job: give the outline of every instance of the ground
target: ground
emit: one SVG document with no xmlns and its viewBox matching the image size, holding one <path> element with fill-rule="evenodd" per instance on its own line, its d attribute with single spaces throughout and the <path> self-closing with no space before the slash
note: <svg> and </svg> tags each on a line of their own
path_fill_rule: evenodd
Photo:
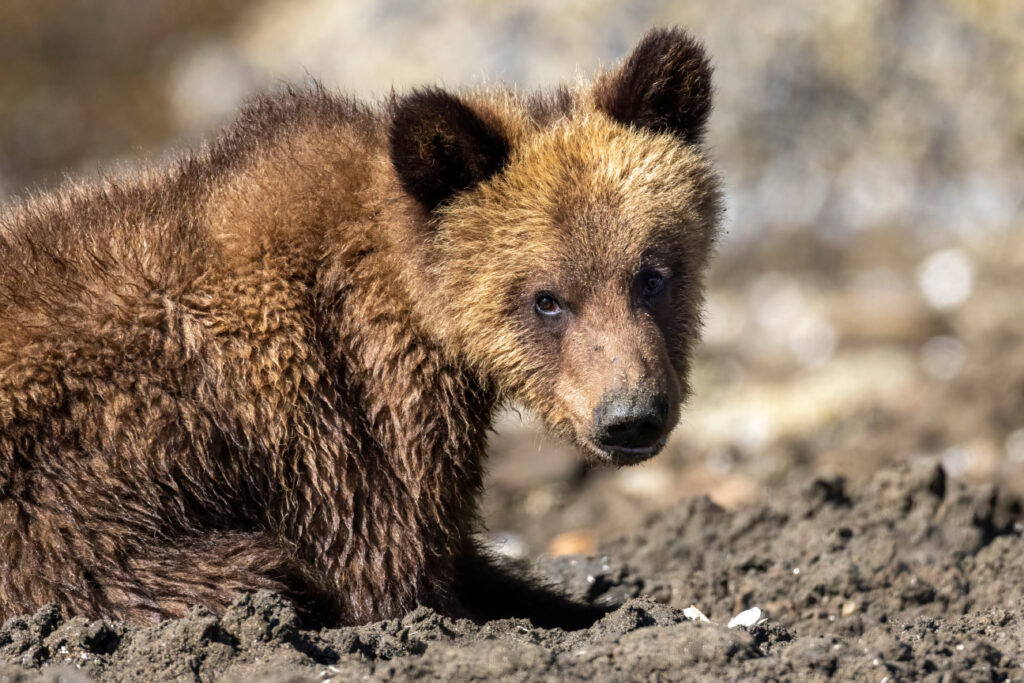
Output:
<svg viewBox="0 0 1024 683">
<path fill-rule="evenodd" d="M 1024 663 L 1024 620 L 1018 607 L 1024 594 L 1024 539 L 992 489 L 952 483 L 941 467 L 920 463 L 880 471 L 866 486 L 849 492 L 839 478 L 794 485 L 774 501 L 729 512 L 704 498 L 686 500 L 632 534 L 607 543 L 596 558 L 569 556 L 539 561 L 537 570 L 583 598 L 626 602 L 588 630 L 572 632 L 540 629 L 518 619 L 479 625 L 445 618 L 424 607 L 402 619 L 351 628 L 305 631 L 297 627 L 293 608 L 273 593 L 260 593 L 240 598 L 221 619 L 199 608 L 185 618 L 143 630 L 82 619 L 62 620 L 52 608 L 9 621 L 0 632 L 0 654 L 9 665 L 0 670 L 0 680 L 30 680 L 39 666 L 48 680 L 232 680 L 338 680 L 427 677 L 448 680 L 614 680 L 745 679 L 940 680 L 1000 681 L 1020 677 Z M 764 611 L 764 623 L 730 629 L 724 625 L 736 613 L 755 604 Z M 689 621 L 681 610 L 692 602 L 714 623 Z"/>
</svg>

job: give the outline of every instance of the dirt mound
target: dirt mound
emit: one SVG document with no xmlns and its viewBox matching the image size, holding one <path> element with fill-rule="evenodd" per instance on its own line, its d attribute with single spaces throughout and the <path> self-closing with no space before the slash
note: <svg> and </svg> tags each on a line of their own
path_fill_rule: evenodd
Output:
<svg viewBox="0 0 1024 683">
<path fill-rule="evenodd" d="M 850 493 L 839 478 L 798 485 L 765 504 L 729 512 L 702 498 L 687 500 L 635 533 L 605 545 L 599 558 L 567 557 L 540 560 L 534 569 L 582 599 L 621 605 L 587 630 L 537 629 L 524 620 L 500 620 L 481 625 L 449 619 L 423 607 L 402 619 L 349 628 L 303 631 L 291 606 L 276 594 L 260 593 L 241 597 L 221 619 L 199 608 L 186 617 L 143 630 L 105 621 L 63 620 L 54 607 L 9 620 L 0 631 L 0 680 L 263 680 L 282 681 L 430 676 L 448 680 L 492 679 L 535 680 L 546 678 L 592 680 L 780 677 L 903 680 L 954 675 L 963 680 L 998 681 L 1018 676 L 1024 663 L 1024 620 L 1019 607 L 1024 589 L 1024 540 L 1012 519 L 1019 510 L 999 500 L 995 491 L 948 482 L 942 468 L 924 462 L 879 472 L 864 489 Z M 764 620 L 749 627 L 726 628 L 731 616 L 754 605 L 763 610 Z M 682 609 L 692 604 L 704 611 L 712 623 L 688 620 Z"/>
</svg>

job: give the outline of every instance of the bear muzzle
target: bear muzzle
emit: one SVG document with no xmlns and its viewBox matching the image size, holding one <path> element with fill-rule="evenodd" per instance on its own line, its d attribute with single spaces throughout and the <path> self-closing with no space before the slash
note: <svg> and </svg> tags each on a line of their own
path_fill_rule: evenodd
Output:
<svg viewBox="0 0 1024 683">
<path fill-rule="evenodd" d="M 669 422 L 670 405 L 667 396 L 642 391 L 628 392 L 610 392 L 600 401 L 593 414 L 593 443 L 617 465 L 635 464 L 653 457 L 664 447 L 670 427 Z"/>
</svg>

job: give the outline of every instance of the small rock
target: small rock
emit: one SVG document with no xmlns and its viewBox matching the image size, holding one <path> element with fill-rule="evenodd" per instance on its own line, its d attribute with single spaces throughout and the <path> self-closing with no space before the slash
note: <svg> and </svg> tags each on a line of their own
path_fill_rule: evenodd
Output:
<svg viewBox="0 0 1024 683">
<path fill-rule="evenodd" d="M 526 557 L 529 553 L 529 549 L 526 542 L 519 534 L 509 531 L 492 533 L 486 540 L 487 545 L 490 550 L 499 555 L 513 559 L 518 559 Z"/>
<path fill-rule="evenodd" d="M 579 529 L 560 534 L 551 539 L 548 545 L 547 552 L 551 557 L 579 554 L 589 556 L 593 556 L 597 551 L 597 542 L 596 535 L 589 529 Z"/>
</svg>

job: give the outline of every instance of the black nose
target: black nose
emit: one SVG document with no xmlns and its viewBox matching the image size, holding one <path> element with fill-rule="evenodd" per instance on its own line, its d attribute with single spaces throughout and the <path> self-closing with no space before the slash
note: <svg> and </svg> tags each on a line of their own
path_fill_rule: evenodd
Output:
<svg viewBox="0 0 1024 683">
<path fill-rule="evenodd" d="M 605 447 L 639 449 L 652 447 L 660 441 L 664 435 L 668 413 L 668 401 L 664 396 L 641 393 L 624 394 L 616 393 L 604 398 L 595 410 L 594 419 L 595 432 L 598 442 Z"/>
</svg>

